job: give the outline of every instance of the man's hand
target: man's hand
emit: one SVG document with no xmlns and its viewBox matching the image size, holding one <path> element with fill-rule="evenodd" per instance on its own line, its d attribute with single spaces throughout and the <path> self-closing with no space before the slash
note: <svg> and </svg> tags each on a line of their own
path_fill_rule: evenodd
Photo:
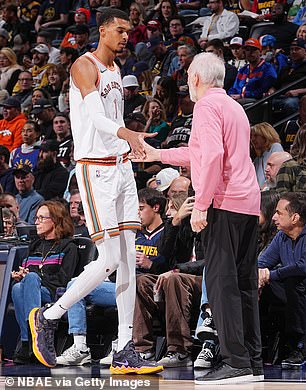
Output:
<svg viewBox="0 0 306 390">
<path fill-rule="evenodd" d="M 297 97 L 299 96 L 301 92 L 300 91 L 302 90 L 298 89 L 295 89 L 297 90 L 290 90 L 285 93 L 285 96 L 290 97 Z"/>
<path fill-rule="evenodd" d="M 136 266 L 141 267 L 139 268 L 150 269 L 151 267 L 153 262 L 150 260 L 148 256 L 143 253 L 137 252 L 136 253 Z"/>
<path fill-rule="evenodd" d="M 154 148 L 148 144 L 142 139 L 140 142 L 142 142 L 143 149 L 144 151 L 145 157 L 140 157 L 135 154 L 133 149 L 129 155 L 129 159 L 133 161 L 134 162 L 148 162 L 161 161 L 160 150 Z M 139 135 L 146 134 L 147 133 L 135 133 Z M 154 136 L 157 134 L 153 132 Z"/>
<path fill-rule="evenodd" d="M 28 272 L 29 274 L 29 270 L 30 269 L 19 266 L 19 271 L 12 271 L 11 274 L 12 278 L 17 282 L 21 281 L 26 275 Z"/>
<path fill-rule="evenodd" d="M 207 211 L 204 211 L 204 212 L 197 209 L 193 208 L 191 216 L 191 226 L 193 231 L 198 233 L 202 231 L 207 225 Z"/>
<path fill-rule="evenodd" d="M 169 271 L 159 275 L 157 280 L 155 286 L 157 292 L 161 289 L 163 289 L 163 285 L 166 280 L 172 275 L 173 275 L 174 271 Z M 177 270 L 175 272 L 179 273 L 179 270 Z"/>
<path fill-rule="evenodd" d="M 154 137 L 158 134 L 156 133 L 143 133 L 135 132 L 126 128 L 122 127 L 118 130 L 117 134 L 119 138 L 126 140 L 129 144 L 131 148 L 131 152 L 135 158 L 140 160 L 141 161 L 147 161 L 146 158 L 147 155 L 145 145 L 144 139 L 146 138 L 150 138 Z"/>
<path fill-rule="evenodd" d="M 241 99 L 241 95 L 239 94 L 231 94 L 233 95 L 228 95 L 235 100 Z"/>
<path fill-rule="evenodd" d="M 193 197 L 188 197 L 184 202 L 173 218 L 172 223 L 173 226 L 177 226 L 180 225 L 182 220 L 188 216 L 191 215 L 193 209 L 195 198 Z"/>
<path fill-rule="evenodd" d="M 259 268 L 258 271 L 258 287 L 259 289 L 263 287 L 264 287 L 264 285 L 269 283 L 270 281 L 270 272 L 268 268 L 264 268 L 264 269 Z"/>
</svg>

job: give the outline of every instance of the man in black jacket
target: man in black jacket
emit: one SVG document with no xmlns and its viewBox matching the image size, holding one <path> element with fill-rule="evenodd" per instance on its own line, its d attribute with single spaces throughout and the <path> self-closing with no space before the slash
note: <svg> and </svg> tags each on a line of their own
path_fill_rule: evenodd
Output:
<svg viewBox="0 0 306 390">
<path fill-rule="evenodd" d="M 38 170 L 35 174 L 35 179 L 34 186 L 35 190 L 43 196 L 45 200 L 48 200 L 57 197 L 62 197 L 67 185 L 69 174 L 67 170 L 59 163 L 57 162 L 58 146 L 58 142 L 54 140 L 49 140 L 41 145 L 41 149 L 39 158 L 38 163 Z"/>
</svg>

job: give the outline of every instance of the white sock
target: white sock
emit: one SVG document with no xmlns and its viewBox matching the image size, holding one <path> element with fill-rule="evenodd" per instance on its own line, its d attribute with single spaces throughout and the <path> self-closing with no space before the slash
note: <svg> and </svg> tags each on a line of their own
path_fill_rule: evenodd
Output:
<svg viewBox="0 0 306 390">
<path fill-rule="evenodd" d="M 68 310 L 62 307 L 62 306 L 58 304 L 55 304 L 50 307 L 50 308 L 43 312 L 43 316 L 47 319 L 50 320 L 48 319 L 52 320 L 61 318 L 67 311 Z"/>
<path fill-rule="evenodd" d="M 88 348 L 86 342 L 86 335 L 79 334 L 75 334 L 73 335 L 74 339 L 74 343 L 76 347 L 79 351 L 87 351 Z"/>
<path fill-rule="evenodd" d="M 210 308 L 206 308 L 205 311 L 211 316 L 212 316 L 211 309 Z"/>
</svg>

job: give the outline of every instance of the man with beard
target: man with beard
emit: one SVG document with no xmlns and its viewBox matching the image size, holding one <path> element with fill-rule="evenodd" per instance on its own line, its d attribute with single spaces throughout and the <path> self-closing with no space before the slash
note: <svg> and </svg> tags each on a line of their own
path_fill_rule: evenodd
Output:
<svg viewBox="0 0 306 390">
<path fill-rule="evenodd" d="M 34 187 L 37 192 L 43 196 L 45 200 L 48 200 L 57 197 L 62 197 L 66 188 L 69 174 L 67 170 L 57 161 L 58 147 L 58 142 L 54 140 L 49 140 L 41 145 L 41 149 L 39 158 L 38 163 L 38 170 L 35 174 L 35 180 Z"/>
<path fill-rule="evenodd" d="M 62 113 L 57 113 L 53 120 L 53 129 L 56 135 L 56 138 L 59 143 L 59 152 L 57 156 L 57 161 L 61 163 L 66 169 L 70 164 L 70 160 L 72 140 L 71 131 L 70 119 L 66 114 Z"/>
</svg>

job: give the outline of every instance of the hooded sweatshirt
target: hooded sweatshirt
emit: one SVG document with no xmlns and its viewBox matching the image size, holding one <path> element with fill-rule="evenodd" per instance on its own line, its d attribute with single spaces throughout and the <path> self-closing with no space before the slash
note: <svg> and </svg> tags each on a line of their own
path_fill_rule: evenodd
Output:
<svg viewBox="0 0 306 390">
<path fill-rule="evenodd" d="M 22 139 L 21 132 L 24 125 L 27 119 L 23 113 L 21 113 L 10 121 L 4 119 L 0 120 L 0 144 L 8 148 L 11 153 L 15 149 L 19 147 L 22 143 Z"/>
</svg>

